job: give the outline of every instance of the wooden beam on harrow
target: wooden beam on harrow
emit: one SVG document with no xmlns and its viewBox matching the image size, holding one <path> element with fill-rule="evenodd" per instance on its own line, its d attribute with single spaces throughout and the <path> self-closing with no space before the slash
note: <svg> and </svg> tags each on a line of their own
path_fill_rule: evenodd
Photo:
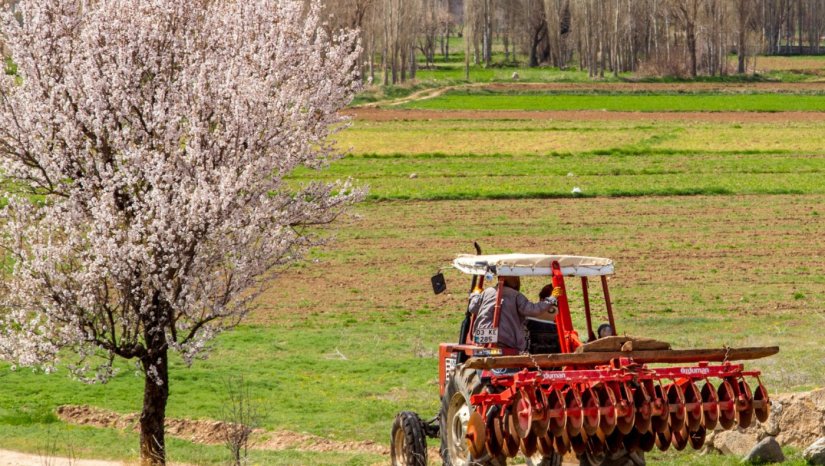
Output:
<svg viewBox="0 0 825 466">
<path fill-rule="evenodd" d="M 634 362 L 642 364 L 651 363 L 674 363 L 715 362 L 749 360 L 759 359 L 779 353 L 779 346 L 759 347 L 708 349 L 665 350 L 617 352 L 591 352 L 568 354 L 552 354 L 482 357 L 472 357 L 464 365 L 472 369 L 533 368 L 537 365 L 542 368 L 550 368 L 577 365 L 604 365 L 615 359 L 622 358 L 632 358 Z"/>
</svg>

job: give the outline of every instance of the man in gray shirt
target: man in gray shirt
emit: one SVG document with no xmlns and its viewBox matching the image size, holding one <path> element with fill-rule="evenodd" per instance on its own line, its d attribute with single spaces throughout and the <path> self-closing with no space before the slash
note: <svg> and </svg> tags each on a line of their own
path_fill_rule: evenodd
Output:
<svg viewBox="0 0 825 466">
<path fill-rule="evenodd" d="M 537 303 L 530 302 L 528 298 L 519 292 L 520 286 L 520 277 L 502 277 L 504 281 L 500 313 L 497 345 L 521 351 L 527 351 L 527 340 L 524 326 L 527 317 L 541 317 L 545 319 L 553 319 L 558 311 L 557 301 L 554 296 L 550 296 Z M 497 291 L 497 287 L 493 286 L 471 296 L 468 310 L 476 316 L 471 334 L 476 335 L 476 331 L 480 329 L 489 329 L 493 327 L 493 323 Z"/>
</svg>

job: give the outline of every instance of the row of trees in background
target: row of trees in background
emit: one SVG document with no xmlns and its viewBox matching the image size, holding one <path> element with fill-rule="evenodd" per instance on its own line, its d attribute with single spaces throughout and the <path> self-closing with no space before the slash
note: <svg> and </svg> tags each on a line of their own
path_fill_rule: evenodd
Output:
<svg viewBox="0 0 825 466">
<path fill-rule="evenodd" d="M 415 78 L 418 66 L 432 67 L 436 58 L 449 62 L 456 51 L 450 48 L 450 37 L 464 37 L 463 55 L 467 74 L 472 65 L 494 66 L 501 64 L 587 69 L 592 77 L 631 71 L 652 75 L 690 76 L 741 73 L 755 70 L 752 58 L 759 54 L 818 54 L 824 52 L 821 43 L 825 20 L 825 0 L 418 0 L 326 0 L 325 5 L 332 18 L 330 27 L 354 27 L 362 30 L 363 50 L 361 60 L 364 80 L 392 84 Z M 732 53 L 739 57 L 734 66 L 726 58 Z M 498 52 L 494 60 L 493 44 Z"/>
</svg>

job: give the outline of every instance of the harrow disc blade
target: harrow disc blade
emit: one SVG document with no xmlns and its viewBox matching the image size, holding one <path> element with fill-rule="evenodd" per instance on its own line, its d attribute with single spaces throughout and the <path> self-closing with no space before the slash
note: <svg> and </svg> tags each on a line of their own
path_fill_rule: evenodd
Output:
<svg viewBox="0 0 825 466">
<path fill-rule="evenodd" d="M 567 419 L 566 424 L 566 431 L 571 439 L 574 435 L 578 435 L 583 425 L 583 418 L 581 397 L 576 389 L 570 386 L 565 395 L 566 415 Z"/>
<path fill-rule="evenodd" d="M 632 391 L 629 385 L 625 383 L 622 383 L 614 386 L 614 394 L 616 395 L 618 411 L 617 422 L 617 428 L 621 433 L 626 435 L 633 429 L 635 422 L 635 408 Z"/>
<path fill-rule="evenodd" d="M 640 450 L 644 452 L 648 452 L 652 450 L 656 443 L 656 432 L 648 431 L 640 435 L 639 446 Z"/>
<path fill-rule="evenodd" d="M 634 427 L 628 434 L 624 435 L 623 441 L 624 447 L 628 452 L 640 451 L 640 445 L 641 435 Z"/>
<path fill-rule="evenodd" d="M 655 442 L 656 446 L 660 451 L 664 451 L 668 450 L 671 444 L 672 435 L 668 427 L 666 425 L 664 431 L 656 432 L 656 437 Z"/>
<path fill-rule="evenodd" d="M 600 406 L 598 397 L 592 389 L 588 388 L 582 392 L 582 402 L 584 411 L 583 416 L 583 428 L 584 432 L 588 437 L 595 435 L 600 425 Z"/>
<path fill-rule="evenodd" d="M 529 398 L 525 392 L 519 391 L 515 396 L 512 405 L 512 415 L 513 424 L 511 432 L 514 432 L 521 440 L 529 435 L 532 424 L 533 414 L 533 409 Z"/>
<path fill-rule="evenodd" d="M 697 430 L 702 424 L 702 419 L 703 407 L 701 395 L 699 390 L 695 383 L 691 380 L 682 387 L 686 406 L 686 420 L 688 431 L 693 432 Z"/>
<path fill-rule="evenodd" d="M 600 430 L 604 436 L 610 435 L 614 430 L 617 424 L 616 399 L 613 391 L 608 389 L 605 385 L 601 384 L 593 387 L 593 390 L 598 397 L 600 409 L 600 419 L 599 426 Z"/>
<path fill-rule="evenodd" d="M 521 439 L 520 446 L 521 452 L 528 458 L 533 456 L 537 452 L 538 448 L 538 442 L 536 436 L 530 432 L 526 437 Z"/>
<path fill-rule="evenodd" d="M 763 423 L 766 422 L 770 414 L 770 402 L 767 390 L 760 382 L 759 385 L 755 391 L 753 397 L 755 409 L 755 414 L 758 421 Z"/>
<path fill-rule="evenodd" d="M 624 447 L 623 440 L 624 435 L 618 430 L 614 430 L 611 434 L 606 437 L 605 442 L 605 447 L 609 453 L 617 453 Z"/>
<path fill-rule="evenodd" d="M 565 429 L 560 435 L 555 437 L 555 448 L 559 455 L 564 455 L 570 451 L 570 442 L 569 437 Z"/>
<path fill-rule="evenodd" d="M 674 447 L 677 451 L 681 451 L 686 447 L 688 443 L 689 435 L 686 425 L 684 423 L 679 430 L 674 430 L 672 436 L 672 443 Z"/>
<path fill-rule="evenodd" d="M 651 429 L 652 423 L 652 407 L 650 397 L 644 385 L 638 385 L 633 391 L 633 396 L 635 411 L 636 409 L 634 427 L 641 433 L 646 433 Z"/>
<path fill-rule="evenodd" d="M 548 423 L 547 430 L 554 436 L 560 436 L 565 430 L 567 422 L 566 407 L 565 400 L 561 392 L 557 389 L 554 389 L 547 393 L 546 400 Z"/>
<path fill-rule="evenodd" d="M 488 452 L 492 457 L 499 457 L 502 453 L 502 449 L 503 439 L 501 426 L 501 418 L 498 414 L 498 409 L 492 409 L 488 412 L 487 435 L 485 445 Z"/>
<path fill-rule="evenodd" d="M 501 422 L 502 434 L 503 441 L 502 444 L 502 451 L 506 456 L 511 458 L 515 456 L 518 452 L 520 444 L 519 438 L 515 433 L 513 426 L 513 417 L 511 412 L 507 412 Z"/>
<path fill-rule="evenodd" d="M 532 419 L 531 432 L 538 438 L 544 435 L 548 430 L 551 419 L 548 407 L 548 396 L 538 388 L 535 391 L 535 401 L 541 408 L 534 406 Z"/>
<path fill-rule="evenodd" d="M 723 429 L 728 430 L 732 428 L 736 420 L 736 414 L 735 395 L 732 386 L 728 380 L 724 380 L 719 386 L 717 390 L 717 395 L 719 403 L 719 423 Z"/>
<path fill-rule="evenodd" d="M 584 453 L 586 449 L 588 439 L 586 435 L 583 430 L 575 435 L 570 435 L 570 445 L 572 450 L 578 455 L 580 455 Z"/>
<path fill-rule="evenodd" d="M 667 394 L 667 399 L 670 412 L 669 425 L 670 430 L 674 433 L 680 431 L 685 424 L 685 420 L 686 410 L 683 391 L 681 389 L 677 384 L 674 383 L 667 386 L 666 390 Z"/>
<path fill-rule="evenodd" d="M 606 447 L 605 443 L 603 439 L 596 436 L 589 436 L 587 439 L 586 452 L 593 456 L 598 456 L 604 453 Z"/>
<path fill-rule="evenodd" d="M 538 450 L 542 455 L 547 456 L 551 456 L 555 452 L 554 443 L 554 437 L 548 433 L 545 433 L 545 435 L 539 436 L 537 438 L 537 442 Z"/>
<path fill-rule="evenodd" d="M 693 432 L 689 432 L 689 442 L 692 448 L 697 450 L 701 448 L 704 444 L 706 437 L 707 430 L 701 425 L 698 430 Z"/>
<path fill-rule="evenodd" d="M 668 431 L 669 419 L 669 408 L 665 394 L 665 392 L 661 384 L 655 384 L 653 391 L 653 396 L 652 409 L 655 411 L 651 418 L 651 427 L 653 431 L 658 433 Z"/>
<path fill-rule="evenodd" d="M 486 426 L 482 417 L 477 411 L 472 410 L 467 426 L 465 435 L 467 443 L 467 445 L 472 457 L 477 458 L 482 456 L 484 452 L 486 439 Z"/>
<path fill-rule="evenodd" d="M 753 395 L 749 386 L 745 380 L 742 379 L 738 381 L 739 387 L 739 395 L 737 400 L 738 422 L 740 428 L 748 428 L 751 424 L 753 419 L 754 413 Z"/>
<path fill-rule="evenodd" d="M 717 424 L 719 419 L 718 396 L 715 388 L 708 380 L 703 386 L 701 390 L 701 397 L 703 404 L 703 425 L 706 430 L 713 431 Z"/>
</svg>

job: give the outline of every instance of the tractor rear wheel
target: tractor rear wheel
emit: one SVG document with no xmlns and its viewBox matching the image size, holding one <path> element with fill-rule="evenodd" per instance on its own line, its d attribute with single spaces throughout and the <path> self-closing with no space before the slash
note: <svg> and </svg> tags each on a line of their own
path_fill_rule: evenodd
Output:
<svg viewBox="0 0 825 466">
<path fill-rule="evenodd" d="M 477 371 L 459 365 L 452 374 L 448 374 L 450 378 L 445 388 L 439 415 L 439 430 L 441 442 L 440 452 L 444 466 L 468 466 L 472 465 L 501 466 L 506 465 L 506 457 L 502 456 L 493 457 L 487 452 L 476 458 L 472 457 L 466 441 L 467 426 L 473 409 L 470 403 L 470 396 L 479 393 L 483 388 Z"/>
<path fill-rule="evenodd" d="M 392 426 L 391 437 L 391 457 L 393 466 L 427 466 L 427 451 L 426 434 L 422 422 L 416 413 L 407 411 L 403 411 L 397 415 Z"/>
</svg>

